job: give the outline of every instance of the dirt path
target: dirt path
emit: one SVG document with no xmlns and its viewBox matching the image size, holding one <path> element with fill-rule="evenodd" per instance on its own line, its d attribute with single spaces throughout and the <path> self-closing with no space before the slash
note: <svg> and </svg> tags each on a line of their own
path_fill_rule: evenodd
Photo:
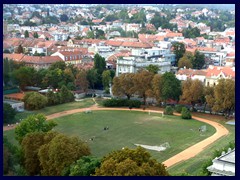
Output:
<svg viewBox="0 0 240 180">
<path fill-rule="evenodd" d="M 174 165 L 178 163 L 189 159 L 195 156 L 202 151 L 209 145 L 216 141 L 218 139 L 228 134 L 229 132 L 225 127 L 220 124 L 216 122 L 201 118 L 194 116 L 192 116 L 192 118 L 202 122 L 204 122 L 211 125 L 215 127 L 216 131 L 213 135 L 194 145 L 188 148 L 172 157 L 162 163 L 167 167 L 169 167 Z M 65 111 L 46 116 L 48 120 L 53 119 L 64 116 L 80 112 L 83 112 L 91 110 L 91 111 L 102 110 L 126 110 L 130 111 L 128 108 L 106 108 L 98 107 L 96 103 L 95 105 L 92 106 L 88 108 L 77 109 Z M 3 127 L 3 131 L 9 130 L 15 128 L 15 126 L 11 127 Z M 142 111 L 149 112 L 149 110 L 133 109 L 131 111 Z M 150 112 L 162 113 L 162 111 L 158 111 L 150 110 Z M 175 113 L 175 115 L 181 115 L 176 113 Z"/>
</svg>

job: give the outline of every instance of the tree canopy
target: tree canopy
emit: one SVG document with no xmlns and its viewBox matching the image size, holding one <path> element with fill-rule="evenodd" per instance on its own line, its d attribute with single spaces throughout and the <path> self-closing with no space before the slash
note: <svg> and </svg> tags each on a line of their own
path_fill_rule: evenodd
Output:
<svg viewBox="0 0 240 180">
<path fill-rule="evenodd" d="M 3 103 L 3 123 L 11 123 L 15 122 L 15 117 L 16 113 L 15 109 L 13 109 L 11 105 L 7 103 Z"/>
<path fill-rule="evenodd" d="M 96 174 L 94 175 L 101 176 L 167 176 L 169 175 L 165 168 L 164 164 L 158 163 L 155 159 L 151 159 L 151 156 L 147 151 L 140 147 L 139 147 L 135 149 L 131 149 L 125 148 L 123 150 L 115 151 L 104 157 L 101 164 L 100 168 L 96 168 Z"/>
<path fill-rule="evenodd" d="M 181 58 L 182 58 L 185 52 L 186 51 L 185 46 L 183 43 L 177 42 L 173 44 L 173 48 L 174 50 L 173 49 L 175 56 L 176 54 L 176 64 L 178 64 L 178 62 L 180 59 Z"/>
</svg>

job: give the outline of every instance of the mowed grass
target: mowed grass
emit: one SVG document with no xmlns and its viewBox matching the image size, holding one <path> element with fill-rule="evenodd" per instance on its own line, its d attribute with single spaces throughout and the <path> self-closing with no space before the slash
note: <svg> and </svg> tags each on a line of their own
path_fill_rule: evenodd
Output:
<svg viewBox="0 0 240 180">
<path fill-rule="evenodd" d="M 73 109 L 83 108 L 92 106 L 94 104 L 94 100 L 93 102 L 92 98 L 87 98 L 80 101 L 67 103 L 54 106 L 52 106 L 46 107 L 40 110 L 32 111 L 26 111 L 19 113 L 17 113 L 16 118 L 17 119 L 23 119 L 32 114 L 36 114 L 41 113 L 47 115 L 53 114 L 56 113 Z"/>
<path fill-rule="evenodd" d="M 114 150 L 122 149 L 123 147 L 136 148 L 135 144 L 143 144 L 147 145 L 158 146 L 168 141 L 171 147 L 165 151 L 160 152 L 148 150 L 154 158 L 161 162 L 204 139 L 213 134 L 214 134 L 215 130 L 212 126 L 206 124 L 195 120 L 183 120 L 179 117 L 173 116 L 166 116 L 162 119 L 161 114 L 153 113 L 150 116 L 147 112 L 119 111 L 94 111 L 91 113 L 79 113 L 55 119 L 58 124 L 59 125 L 53 129 L 55 130 L 71 136 L 78 136 L 89 144 L 92 154 L 99 157 L 103 156 Z M 207 131 L 202 134 L 197 130 L 203 125 L 207 125 Z M 108 126 L 110 130 L 105 130 L 103 129 Z M 89 140 L 93 137 L 93 141 Z"/>
</svg>

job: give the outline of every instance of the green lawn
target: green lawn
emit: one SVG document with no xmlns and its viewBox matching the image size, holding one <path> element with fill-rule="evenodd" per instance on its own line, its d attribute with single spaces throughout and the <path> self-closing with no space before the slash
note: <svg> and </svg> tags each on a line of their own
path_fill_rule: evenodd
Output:
<svg viewBox="0 0 240 180">
<path fill-rule="evenodd" d="M 50 115 L 51 114 L 68 110 L 82 108 L 89 107 L 93 105 L 94 103 L 92 99 L 93 98 L 86 98 L 81 101 L 75 102 L 73 102 L 62 104 L 59 105 L 46 107 L 40 110 L 32 111 L 25 111 L 17 114 L 15 118 L 18 119 L 23 119 L 25 118 L 29 115 L 33 114 L 42 113 L 46 115 Z"/>
<path fill-rule="evenodd" d="M 135 143 L 155 146 L 167 142 L 170 144 L 171 148 L 162 152 L 153 151 L 149 150 L 150 153 L 160 162 L 165 160 L 211 135 L 215 132 L 214 128 L 201 122 L 193 120 L 183 120 L 179 117 L 171 116 L 165 116 L 163 119 L 160 114 L 150 114 L 142 112 L 118 111 L 94 111 L 88 114 L 84 113 L 79 113 L 55 119 L 58 124 L 58 126 L 54 129 L 60 132 L 70 135 L 77 135 L 88 142 L 93 154 L 100 157 L 114 150 L 120 149 L 123 147 L 135 148 Z M 203 125 L 207 125 L 207 131 L 204 135 L 200 135 L 198 128 Z M 102 129 L 108 125 L 109 130 L 105 131 Z M 88 140 L 93 137 L 95 137 L 93 141 Z"/>
</svg>

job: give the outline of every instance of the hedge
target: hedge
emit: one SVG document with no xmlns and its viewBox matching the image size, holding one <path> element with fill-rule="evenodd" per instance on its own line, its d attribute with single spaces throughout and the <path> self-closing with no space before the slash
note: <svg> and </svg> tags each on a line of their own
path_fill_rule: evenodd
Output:
<svg viewBox="0 0 240 180">
<path fill-rule="evenodd" d="M 131 108 L 133 107 L 140 108 L 141 104 L 141 102 L 137 100 L 120 99 L 119 99 L 108 99 L 103 101 L 103 106 L 108 107 L 127 107 Z"/>
</svg>

